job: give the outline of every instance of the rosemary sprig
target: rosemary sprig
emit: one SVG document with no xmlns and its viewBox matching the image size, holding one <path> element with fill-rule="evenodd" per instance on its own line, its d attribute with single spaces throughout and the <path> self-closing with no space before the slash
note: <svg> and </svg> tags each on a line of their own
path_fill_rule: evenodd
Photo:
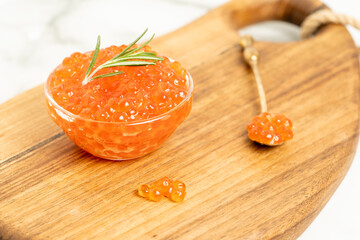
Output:
<svg viewBox="0 0 360 240">
<path fill-rule="evenodd" d="M 131 43 L 120 53 L 111 59 L 97 67 L 94 71 L 91 72 L 92 68 L 93 68 L 97 58 L 99 52 L 101 39 L 98 35 L 96 47 L 93 54 L 92 59 L 86 73 L 84 80 L 82 81 L 82 85 L 85 85 L 94 79 L 113 76 L 125 73 L 117 71 L 105 74 L 99 75 L 94 77 L 95 73 L 102 69 L 107 68 L 119 66 L 135 66 L 154 65 L 158 61 L 164 60 L 163 58 L 156 56 L 156 54 L 152 52 L 146 52 L 141 49 L 147 45 L 154 37 L 155 34 L 147 41 L 138 47 L 136 48 L 132 48 L 145 34 L 148 30 L 147 28 L 140 36 Z M 148 61 L 141 61 L 146 60 Z"/>
</svg>

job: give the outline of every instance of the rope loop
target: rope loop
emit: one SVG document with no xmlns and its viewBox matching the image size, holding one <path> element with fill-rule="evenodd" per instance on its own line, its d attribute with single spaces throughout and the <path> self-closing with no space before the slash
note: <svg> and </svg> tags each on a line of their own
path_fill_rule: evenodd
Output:
<svg viewBox="0 0 360 240">
<path fill-rule="evenodd" d="M 338 14 L 333 12 L 330 10 L 324 9 L 326 10 L 320 10 L 315 12 L 307 17 L 304 21 L 301 26 L 301 38 L 307 38 L 314 34 L 319 27 L 325 24 L 333 23 L 335 24 L 350 25 L 360 30 L 360 21 L 356 19 L 353 17 L 342 14 Z"/>
<path fill-rule="evenodd" d="M 360 21 L 353 17 L 344 14 L 340 14 L 332 12 L 331 10 L 325 9 L 324 10 L 320 10 L 315 12 L 307 17 L 304 21 L 301 26 L 301 38 L 303 39 L 307 38 L 311 36 L 323 25 L 332 23 L 335 24 L 350 25 L 360 30 Z M 360 55 L 360 48 L 358 48 L 359 52 Z"/>
</svg>

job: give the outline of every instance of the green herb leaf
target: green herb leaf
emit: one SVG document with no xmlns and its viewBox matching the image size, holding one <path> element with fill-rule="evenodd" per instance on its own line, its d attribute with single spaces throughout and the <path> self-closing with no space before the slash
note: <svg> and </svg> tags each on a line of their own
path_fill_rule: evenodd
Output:
<svg viewBox="0 0 360 240">
<path fill-rule="evenodd" d="M 139 47 L 137 48 L 132 49 L 127 51 L 124 55 L 128 55 L 133 53 L 139 50 L 145 46 L 154 38 L 155 34 L 152 34 L 154 35 L 150 38 L 152 39 L 150 39 Z"/>
<path fill-rule="evenodd" d="M 148 30 L 148 28 L 146 28 L 146 30 L 136 39 L 125 48 L 121 53 L 114 57 L 115 58 L 117 58 L 125 54 L 127 54 L 127 50 L 131 48 L 134 45 L 145 35 Z"/>
<path fill-rule="evenodd" d="M 92 59 L 86 73 L 85 78 L 88 76 L 96 61 L 98 54 L 100 46 L 101 39 L 99 34 L 98 36 L 97 41 L 97 42 L 92 58 Z"/>
<path fill-rule="evenodd" d="M 99 78 L 108 77 L 117 75 L 124 74 L 124 72 L 122 71 L 118 72 L 113 72 L 109 73 L 96 76 L 92 78 L 93 80 Z"/>
<path fill-rule="evenodd" d="M 104 65 L 103 68 L 107 68 L 112 67 L 119 66 L 120 63 L 122 67 L 123 66 L 136 66 L 151 65 L 155 65 L 155 62 L 143 61 L 120 61 L 122 62 L 118 62 L 113 64 L 108 65 Z"/>
<path fill-rule="evenodd" d="M 151 60 L 155 61 L 164 60 L 163 58 L 150 56 L 144 55 L 138 55 L 136 56 L 123 57 L 120 59 L 116 59 L 112 61 L 109 61 L 103 66 L 108 65 L 118 64 L 125 61 L 137 59 L 146 60 Z M 130 61 L 128 62 L 132 62 L 134 61 Z"/>
<path fill-rule="evenodd" d="M 164 60 L 163 58 L 156 56 L 156 54 L 152 52 L 141 51 L 142 47 L 143 48 L 153 39 L 155 35 L 154 35 L 147 41 L 138 47 L 132 48 L 145 34 L 148 30 L 147 28 L 142 34 L 131 43 L 120 53 L 111 59 L 97 67 L 90 75 L 90 73 L 96 61 L 98 54 L 100 46 L 100 36 L 98 36 L 96 47 L 91 61 L 82 84 L 85 85 L 91 81 L 98 78 L 115 76 L 116 75 L 122 74 L 125 72 L 114 72 L 100 75 L 94 77 L 95 73 L 104 68 L 107 68 L 121 66 L 135 66 L 154 65 L 158 61 Z M 148 61 L 140 61 L 142 60 L 150 60 Z"/>
</svg>

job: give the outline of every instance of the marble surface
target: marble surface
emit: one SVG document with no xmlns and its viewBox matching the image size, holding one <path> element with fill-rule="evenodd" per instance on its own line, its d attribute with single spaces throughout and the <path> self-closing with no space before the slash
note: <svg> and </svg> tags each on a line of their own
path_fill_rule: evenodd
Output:
<svg viewBox="0 0 360 240">
<path fill-rule="evenodd" d="M 102 46 L 128 42 L 133 39 L 146 27 L 150 27 L 150 31 L 161 35 L 180 27 L 194 20 L 212 9 L 226 2 L 225 0 L 101 0 L 7 0 L 0 0 L 0 73 L 2 77 L 0 91 L 0 103 L 5 101 L 22 92 L 44 82 L 48 75 L 63 58 L 76 51 L 87 51 L 93 49 L 98 33 L 102 36 Z M 313 223 L 303 234 L 299 239 L 360 239 L 360 164 L 360 156 L 359 151 L 355 157 L 353 164 L 348 174 L 332 198 Z M 298 29 L 290 26 L 276 23 L 266 23 L 239 31 L 243 33 L 250 33 L 260 40 L 271 41 L 290 41 L 298 39 Z M 358 0 L 323 0 L 336 11 L 354 16 L 358 15 L 360 4 Z M 360 34 L 352 29 L 350 29 L 356 42 L 360 45 Z"/>
</svg>

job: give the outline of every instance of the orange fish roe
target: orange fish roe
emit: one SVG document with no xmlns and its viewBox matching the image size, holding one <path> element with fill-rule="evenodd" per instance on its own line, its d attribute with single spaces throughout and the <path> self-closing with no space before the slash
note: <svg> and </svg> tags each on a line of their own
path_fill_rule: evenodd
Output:
<svg viewBox="0 0 360 240">
<path fill-rule="evenodd" d="M 250 139 L 259 143 L 266 145 L 272 146 L 279 145 L 283 143 L 288 140 L 291 140 L 293 137 L 292 127 L 292 123 L 290 119 L 286 118 L 283 114 L 274 114 L 265 112 L 253 118 L 252 122 L 248 123 L 246 127 Z"/>
<path fill-rule="evenodd" d="M 163 195 L 164 196 L 170 198 L 172 201 L 177 202 L 181 202 L 184 200 L 186 193 L 186 187 L 184 183 L 178 180 L 174 181 L 167 177 L 164 177 L 154 182 L 150 185 L 145 184 L 138 187 L 138 194 L 141 196 L 153 201 L 157 202 L 161 200 Z"/>
<path fill-rule="evenodd" d="M 166 112 L 175 107 L 186 98 L 188 90 L 188 83 L 186 80 L 186 72 L 178 62 L 174 62 L 165 57 L 163 61 L 158 61 L 156 65 L 136 66 L 122 66 L 109 68 L 100 70 L 95 76 L 116 71 L 125 73 L 116 76 L 101 78 L 92 81 L 84 86 L 82 84 L 87 69 L 92 56 L 92 51 L 84 54 L 79 53 L 75 53 L 64 59 L 62 64 L 56 68 L 49 78 L 51 95 L 60 106 L 72 113 L 87 119 L 112 122 L 128 122 L 148 119 L 159 115 Z M 124 45 L 119 47 L 113 46 L 100 50 L 96 63 L 94 67 L 95 68 L 121 52 L 126 46 Z M 146 47 L 145 52 L 152 52 L 150 47 Z"/>
<path fill-rule="evenodd" d="M 48 78 L 45 88 L 49 113 L 52 118 L 65 132 L 72 141 L 88 152 L 99 157 L 117 160 L 137 158 L 155 150 L 168 138 L 190 113 L 192 102 L 192 80 L 188 72 L 177 62 L 165 57 L 163 61 L 157 61 L 155 65 L 135 66 L 121 66 L 102 69 L 95 74 L 95 76 L 122 70 L 125 74 L 96 79 L 82 86 L 82 84 L 94 51 L 85 53 L 75 53 L 63 60 L 62 64 L 53 71 Z M 127 45 L 113 46 L 100 50 L 95 64 L 94 69 L 121 52 Z M 154 52 L 147 46 L 141 50 L 149 52 Z"/>
</svg>

